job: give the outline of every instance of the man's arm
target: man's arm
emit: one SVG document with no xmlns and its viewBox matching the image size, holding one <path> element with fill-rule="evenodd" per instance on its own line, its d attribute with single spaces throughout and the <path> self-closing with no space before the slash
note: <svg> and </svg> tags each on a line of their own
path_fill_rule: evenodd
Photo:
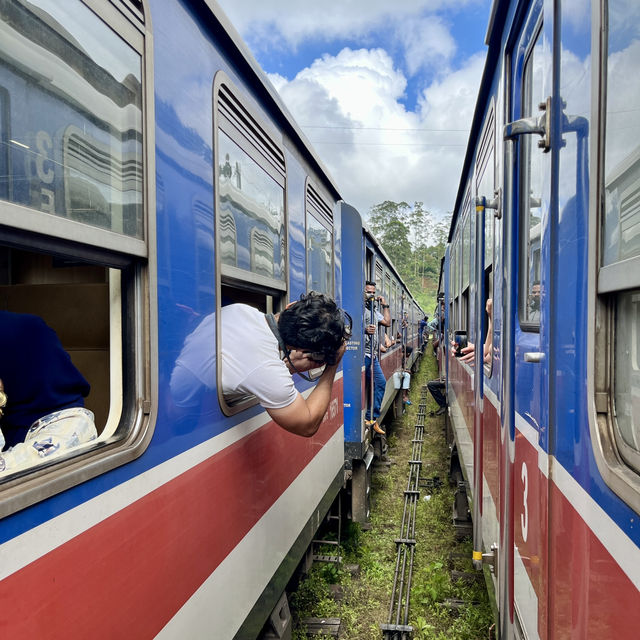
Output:
<svg viewBox="0 0 640 640">
<path fill-rule="evenodd" d="M 391 325 L 391 319 L 390 315 L 389 306 L 386 302 L 384 296 L 378 296 L 378 300 L 381 306 L 382 311 L 383 319 L 379 321 L 379 325 L 380 324 L 387 327 Z"/>
<path fill-rule="evenodd" d="M 339 353 L 339 357 L 335 365 L 327 365 L 311 394 L 305 399 L 300 393 L 289 406 L 275 409 L 267 407 L 267 412 L 276 423 L 286 430 L 297 435 L 308 437 L 313 436 L 317 431 L 329 406 L 334 377 L 347 345 L 343 345 Z"/>
</svg>

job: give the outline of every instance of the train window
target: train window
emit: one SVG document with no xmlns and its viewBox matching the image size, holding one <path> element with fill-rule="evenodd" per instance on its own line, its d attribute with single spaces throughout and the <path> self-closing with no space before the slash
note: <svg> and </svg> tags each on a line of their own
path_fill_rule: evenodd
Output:
<svg viewBox="0 0 640 640">
<path fill-rule="evenodd" d="M 460 317 L 459 330 L 468 331 L 470 326 L 469 320 L 470 304 L 470 292 L 471 270 L 473 264 L 472 249 L 473 243 L 472 241 L 474 225 L 473 223 L 475 218 L 472 214 L 471 207 L 471 189 L 468 185 L 463 204 L 462 243 L 460 248 L 461 252 L 462 269 L 462 279 L 461 284 L 462 290 L 460 298 Z"/>
<path fill-rule="evenodd" d="M 240 95 L 224 72 L 217 72 L 214 82 L 214 99 L 216 172 L 215 209 L 217 272 L 217 318 L 222 305 L 238 302 L 251 305 L 266 313 L 280 310 L 286 301 L 287 284 L 286 265 L 287 245 L 285 211 L 285 187 L 286 169 L 284 155 L 278 134 L 272 130 L 239 99 Z M 312 267 L 309 276 L 319 288 L 332 286 L 332 238 L 325 204 L 314 190 L 316 197 L 311 205 L 307 195 L 308 219 L 308 259 Z M 253 395 L 226 399 L 219 388 L 219 398 L 222 409 L 229 416 L 257 403 Z M 222 378 L 222 359 L 218 358 L 216 363 L 218 380 Z M 221 344 L 220 325 L 219 321 L 216 327 L 219 349 Z"/>
<path fill-rule="evenodd" d="M 332 231 L 333 219 L 332 211 L 327 199 L 322 197 L 319 192 L 312 184 L 307 182 L 306 199 L 307 213 L 306 218 L 307 230 L 306 243 L 307 265 L 307 290 L 313 290 L 333 296 L 334 292 L 333 263 L 333 235 Z"/>
<path fill-rule="evenodd" d="M 221 263 L 222 273 L 231 277 L 247 278 L 253 282 L 267 284 L 284 289 L 285 272 L 284 265 L 284 178 L 278 182 L 245 150 L 220 129 L 218 133 L 218 155 L 220 162 L 218 177 L 218 219 L 221 231 Z"/>
<path fill-rule="evenodd" d="M 491 376 L 493 360 L 492 355 L 493 335 L 487 333 L 493 329 L 493 285 L 495 242 L 495 229 L 496 219 L 491 208 L 485 207 L 483 212 L 484 218 L 484 258 L 483 262 L 484 292 L 483 308 L 479 310 L 481 314 L 486 310 L 490 312 L 485 319 L 483 325 L 482 342 L 485 346 L 484 361 L 486 375 Z M 493 104 L 489 111 L 482 136 L 477 161 L 476 189 L 479 203 L 485 203 L 494 199 L 495 183 L 495 120 Z M 488 299 L 492 301 L 489 305 Z"/>
<path fill-rule="evenodd" d="M 0 306 L 6 326 L 15 328 L 6 340 L 0 375 L 8 398 L 1 426 L 7 447 L 0 458 L 0 517 L 141 455 L 153 431 L 147 427 L 151 403 L 152 376 L 150 340 L 151 322 L 149 244 L 153 236 L 153 225 L 145 220 L 145 194 L 153 189 L 144 180 L 147 139 L 143 134 L 144 106 L 151 89 L 144 81 L 145 25 L 122 15 L 116 5 L 102 3 L 93 11 L 80 1 L 17 0 L 1 4 L 0 109 Z M 53 432 L 70 415 L 83 420 L 79 433 Z M 6 354 L 18 351 L 23 355 L 10 359 Z"/>
<path fill-rule="evenodd" d="M 103 21 L 80 2 L 59 3 L 41 2 L 4 2 L 2 20 L 10 34 L 3 36 L 6 48 L 2 57 L 3 74 L 11 88 L 4 106 L 11 111 L 11 131 L 3 125 L 3 136 L 8 142 L 11 179 L 7 184 L 8 171 L 0 173 L 1 191 L 9 201 L 52 215 L 138 238 L 143 236 L 142 214 L 141 77 L 142 70 L 140 54 L 105 25 Z M 46 69 L 48 95 L 43 88 L 43 69 Z M 82 87 L 75 85 L 80 78 Z"/>
<path fill-rule="evenodd" d="M 638 16 L 629 19 L 627 4 L 619 0 L 610 0 L 607 5 L 605 48 L 602 52 L 602 63 L 604 67 L 603 108 L 600 120 L 602 169 L 599 186 L 601 195 L 594 200 L 600 203 L 600 258 L 597 282 L 598 295 L 596 333 L 595 382 L 595 402 L 599 425 L 595 440 L 603 448 L 597 451 L 601 468 L 608 467 L 605 478 L 622 497 L 632 504 L 640 505 L 640 407 L 638 400 L 640 393 L 640 145 L 640 82 L 630 70 L 634 68 L 635 52 L 640 44 Z"/>
<path fill-rule="evenodd" d="M 520 289 L 519 312 L 520 322 L 523 329 L 533 331 L 539 331 L 541 294 L 540 271 L 541 229 L 541 216 L 540 212 L 543 175 L 543 155 L 538 151 L 532 136 L 522 136 L 520 143 L 521 182 L 520 187 Z M 542 43 L 540 31 L 525 63 L 523 73 L 522 117 L 532 117 L 540 111 L 538 105 L 546 100 L 543 92 Z"/>
<path fill-rule="evenodd" d="M 390 306 L 390 314 L 392 313 L 391 300 L 392 295 L 391 290 L 391 277 L 388 271 L 385 276 L 384 296 L 386 301 Z M 390 327 L 384 327 L 384 333 L 393 338 L 394 335 Z"/>
<path fill-rule="evenodd" d="M 459 306 L 459 276 L 460 272 L 459 265 L 459 240 L 460 234 L 458 229 L 452 245 L 451 254 L 451 279 L 450 286 L 452 298 L 451 298 L 449 320 L 449 330 L 452 331 L 457 330 L 459 327 L 457 315 L 457 311 Z"/>
</svg>

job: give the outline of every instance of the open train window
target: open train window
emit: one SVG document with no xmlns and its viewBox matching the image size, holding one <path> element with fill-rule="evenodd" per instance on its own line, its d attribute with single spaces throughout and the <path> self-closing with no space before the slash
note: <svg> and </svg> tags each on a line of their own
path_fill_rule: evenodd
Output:
<svg viewBox="0 0 640 640">
<path fill-rule="evenodd" d="M 334 275 L 333 230 L 333 213 L 328 198 L 322 196 L 319 190 L 308 179 L 306 189 L 306 245 L 307 267 L 307 291 L 316 291 L 334 297 Z"/>
<path fill-rule="evenodd" d="M 145 81 L 145 59 L 151 56 L 143 22 L 126 18 L 114 4 L 102 3 L 94 11 L 78 0 L 60 3 L 37 0 L 16 0 L 0 5 L 1 48 L 0 73 L 0 315 L 6 327 L 0 374 L 7 398 L 0 424 L 7 445 L 0 459 L 0 517 L 132 459 L 144 451 L 152 432 L 149 423 L 154 385 L 150 334 L 155 326 L 149 299 L 154 266 L 149 259 L 154 237 L 153 223 L 145 216 L 152 187 L 144 176 L 154 174 L 144 123 L 152 88 Z M 82 427 L 73 421 L 82 415 Z"/>
<path fill-rule="evenodd" d="M 598 202 L 599 246 L 592 251 L 597 268 L 595 308 L 593 356 L 595 411 L 595 419 L 591 423 L 597 461 L 604 478 L 619 495 L 636 509 L 640 507 L 640 80 L 628 70 L 634 68 L 634 52 L 640 44 L 640 25 L 637 14 L 630 25 L 628 11 L 622 0 L 611 0 L 604 5 L 603 22 L 606 26 L 602 40 L 594 36 L 594 48 L 599 49 L 603 69 L 599 118 L 600 134 L 599 166 L 601 170 L 594 202 Z"/>
<path fill-rule="evenodd" d="M 217 283 L 216 336 L 219 353 L 224 341 L 219 320 L 221 307 L 233 303 L 249 304 L 266 313 L 276 312 L 285 307 L 287 289 L 287 244 L 285 210 L 285 188 L 286 170 L 284 154 L 278 134 L 269 128 L 240 95 L 224 72 L 218 72 L 213 81 L 215 171 L 215 242 Z M 255 396 L 225 397 L 219 384 L 218 397 L 225 414 L 232 415 L 258 403 Z M 316 224 L 319 257 L 332 241 L 324 223 L 310 215 Z M 321 259 L 317 277 L 327 285 L 327 255 Z M 319 219 L 325 215 L 322 199 L 313 202 Z M 222 358 L 216 358 L 217 379 L 222 380 Z"/>
<path fill-rule="evenodd" d="M 541 284 L 540 277 L 541 225 L 541 214 L 544 156 L 538 151 L 532 136 L 522 136 L 520 143 L 520 162 L 521 166 L 519 192 L 520 229 L 519 302 L 519 318 L 522 329 L 528 331 L 539 331 L 540 324 Z M 539 104 L 545 101 L 543 82 L 542 53 L 543 43 L 541 28 L 524 64 L 523 74 L 522 117 L 531 117 L 539 112 Z"/>
</svg>

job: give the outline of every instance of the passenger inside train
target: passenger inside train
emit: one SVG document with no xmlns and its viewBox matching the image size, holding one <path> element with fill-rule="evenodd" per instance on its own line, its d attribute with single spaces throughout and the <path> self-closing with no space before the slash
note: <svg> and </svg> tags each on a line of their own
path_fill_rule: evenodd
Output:
<svg viewBox="0 0 640 640">
<path fill-rule="evenodd" d="M 70 449 L 97 437 L 93 413 L 84 407 L 84 398 L 89 395 L 90 385 L 73 363 L 61 343 L 55 331 L 36 315 L 6 311 L 0 311 L 0 349 L 3 355 L 0 384 L 0 451 L 6 446 L 7 450 L 0 454 L 0 474 L 14 471 L 59 455 Z"/>
<path fill-rule="evenodd" d="M 492 340 L 493 336 L 492 324 L 493 312 L 493 302 L 492 298 L 488 298 L 486 302 L 487 324 L 487 331 L 483 349 L 483 361 L 486 363 L 490 362 L 492 356 L 493 344 Z M 473 366 L 475 362 L 475 344 L 470 342 L 458 352 L 456 343 L 452 340 L 451 344 L 452 350 L 452 356 L 457 357 L 463 362 Z"/>
</svg>

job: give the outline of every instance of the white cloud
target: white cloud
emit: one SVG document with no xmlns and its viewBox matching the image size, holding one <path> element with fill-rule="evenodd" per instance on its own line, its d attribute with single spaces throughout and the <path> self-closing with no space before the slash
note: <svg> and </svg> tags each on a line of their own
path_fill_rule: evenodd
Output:
<svg viewBox="0 0 640 640">
<path fill-rule="evenodd" d="M 460 70 L 427 88 L 420 97 L 418 112 L 408 111 L 401 102 L 406 88 L 406 78 L 394 65 L 390 56 L 381 49 L 344 50 L 336 56 L 326 55 L 288 81 L 280 76 L 270 77 L 296 120 L 300 124 L 347 200 L 365 214 L 374 205 L 385 200 L 404 201 L 421 201 L 435 213 L 444 213 L 453 207 L 467 137 L 465 133 L 429 129 L 467 129 L 471 122 L 484 56 L 475 56 Z"/>
<path fill-rule="evenodd" d="M 446 66 L 456 50 L 455 42 L 448 26 L 437 13 L 449 10 L 459 12 L 469 5 L 480 3 L 486 0 L 398 0 L 391 4 L 386 0 L 353 0 L 346 2 L 323 3 L 300 0 L 273 0 L 257 3 L 253 0 L 219 0 L 228 17 L 259 57 L 259 52 L 278 51 L 296 51 L 299 46 L 311 40 L 325 42 L 348 39 L 356 40 L 364 46 L 375 46 L 371 34 L 372 30 L 384 31 L 406 55 L 406 66 L 410 74 L 433 65 Z"/>
<path fill-rule="evenodd" d="M 427 69 L 431 67 L 440 68 L 442 73 L 442 67 L 446 68 L 456 51 L 456 43 L 449 30 L 441 18 L 434 16 L 430 16 L 420 19 L 408 20 L 399 25 L 396 30 L 398 39 L 403 43 L 408 74 L 413 75 L 421 69 Z"/>
<path fill-rule="evenodd" d="M 252 32 L 262 33 L 265 38 L 273 37 L 274 29 L 284 37 L 288 44 L 295 46 L 310 36 L 328 38 L 360 35 L 367 32 L 374 25 L 383 24 L 396 17 L 404 17 L 426 12 L 432 13 L 447 7 L 460 8 L 473 0 L 398 0 L 391 4 L 386 0 L 352 0 L 348 2 L 337 2 L 324 3 L 300 0 L 270 0 L 266 2 L 257 3 L 253 0 L 233 0 L 220 2 L 231 21 L 245 37 Z"/>
</svg>

